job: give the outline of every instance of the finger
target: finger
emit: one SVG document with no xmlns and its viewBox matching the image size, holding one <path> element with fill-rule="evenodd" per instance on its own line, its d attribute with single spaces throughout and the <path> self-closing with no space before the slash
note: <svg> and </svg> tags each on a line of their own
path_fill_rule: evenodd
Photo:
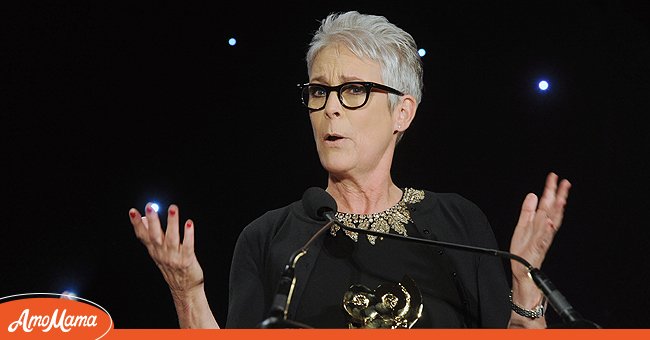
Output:
<svg viewBox="0 0 650 340">
<path fill-rule="evenodd" d="M 177 249 L 179 245 L 179 228 L 178 224 L 179 220 L 178 213 L 178 207 L 172 203 L 168 209 L 167 228 L 165 234 L 165 246 L 172 248 Z"/>
<path fill-rule="evenodd" d="M 555 229 L 552 221 L 544 211 L 538 211 L 534 219 L 533 226 L 534 224 L 534 232 L 532 238 L 532 248 L 530 251 L 528 259 L 532 265 L 538 268 L 540 267 L 551 245 L 557 230 Z"/>
<path fill-rule="evenodd" d="M 146 216 L 142 217 L 141 216 L 141 220 L 144 226 L 147 231 L 148 234 L 149 225 L 148 227 L 148 221 L 146 217 Z"/>
<path fill-rule="evenodd" d="M 551 172 L 547 176 L 545 186 L 542 195 L 540 199 L 540 208 L 546 211 L 548 211 L 552 208 L 556 198 L 558 176 L 555 173 Z"/>
<path fill-rule="evenodd" d="M 564 179 L 560 183 L 558 190 L 557 189 L 556 199 L 551 210 L 549 214 L 556 230 L 559 228 L 563 220 L 564 212 L 567 203 L 570 187 L 571 189 L 571 184 L 568 180 Z"/>
<path fill-rule="evenodd" d="M 183 241 L 181 246 L 182 248 L 182 252 L 185 254 L 193 254 L 194 252 L 194 224 L 192 220 L 188 219 L 184 225 L 185 230 L 184 231 L 184 236 Z"/>
<path fill-rule="evenodd" d="M 571 189 L 572 185 L 568 180 L 564 179 L 560 182 L 560 184 L 556 195 L 557 199 L 566 204 L 569 194 L 569 190 Z"/>
<path fill-rule="evenodd" d="M 137 238 L 141 240 L 145 245 L 148 241 L 148 235 L 147 226 L 143 223 L 143 219 L 139 211 L 134 208 L 130 208 L 129 213 L 130 221 L 134 229 Z"/>
<path fill-rule="evenodd" d="M 151 203 L 147 203 L 145 209 L 148 226 L 148 234 L 149 240 L 153 243 L 157 245 L 162 245 L 163 241 L 163 234 L 157 212 L 153 208 Z"/>
<path fill-rule="evenodd" d="M 537 207 L 538 199 L 536 195 L 532 193 L 528 193 L 523 201 L 518 223 L 517 221 L 517 226 L 524 226 L 528 225 L 532 222 L 535 215 L 536 207 Z"/>
<path fill-rule="evenodd" d="M 535 229 L 535 235 L 543 235 L 548 234 L 550 231 L 552 236 L 555 232 L 555 226 L 551 217 L 548 212 L 540 209 L 538 209 L 534 218 L 533 224 Z"/>
</svg>

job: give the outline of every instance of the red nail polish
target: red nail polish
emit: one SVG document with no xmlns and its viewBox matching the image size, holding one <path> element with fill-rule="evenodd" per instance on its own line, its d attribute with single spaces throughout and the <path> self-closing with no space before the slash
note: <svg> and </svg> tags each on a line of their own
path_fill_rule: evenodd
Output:
<svg viewBox="0 0 650 340">
<path fill-rule="evenodd" d="M 150 213 L 154 210 L 150 207 L 152 206 L 147 206 L 146 208 L 146 212 L 149 213 Z"/>
<path fill-rule="evenodd" d="M 130 212 L 129 213 L 129 214 L 131 218 L 135 218 L 136 214 L 136 213 L 132 211 Z"/>
<path fill-rule="evenodd" d="M 174 216 L 176 213 L 175 209 L 170 209 L 169 212 L 170 216 Z"/>
<path fill-rule="evenodd" d="M 189 221 L 186 223 L 186 227 L 189 228 L 193 227 L 192 226 L 192 222 L 190 221 Z"/>
</svg>

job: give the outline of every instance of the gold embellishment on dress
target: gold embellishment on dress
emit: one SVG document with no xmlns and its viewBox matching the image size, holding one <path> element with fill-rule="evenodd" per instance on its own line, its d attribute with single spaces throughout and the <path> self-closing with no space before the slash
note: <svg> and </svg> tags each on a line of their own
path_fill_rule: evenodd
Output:
<svg viewBox="0 0 650 340">
<path fill-rule="evenodd" d="M 361 285 L 352 285 L 344 295 L 343 302 L 343 307 L 349 316 L 348 328 L 411 328 L 421 316 L 423 308 L 421 293 L 413 280 L 409 277 L 405 275 L 401 282 L 391 285 L 385 284 L 378 286 L 376 290 L 372 290 L 365 286 Z"/>
<path fill-rule="evenodd" d="M 424 191 L 410 188 L 405 188 L 402 199 L 395 205 L 387 210 L 379 213 L 364 215 L 366 214 L 357 214 L 337 212 L 335 215 L 342 223 L 348 226 L 366 230 L 388 233 L 391 229 L 400 235 L 407 236 L 405 225 L 411 222 L 410 214 L 406 205 L 420 202 L 424 197 Z M 356 242 L 358 241 L 358 233 L 344 230 L 346 235 Z M 330 233 L 335 237 L 341 227 L 334 225 L 330 228 Z M 370 244 L 374 245 L 378 236 L 366 235 Z"/>
</svg>

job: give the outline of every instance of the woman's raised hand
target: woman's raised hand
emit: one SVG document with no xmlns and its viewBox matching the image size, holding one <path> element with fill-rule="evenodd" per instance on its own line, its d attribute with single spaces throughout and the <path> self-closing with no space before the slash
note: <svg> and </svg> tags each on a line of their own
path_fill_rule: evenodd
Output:
<svg viewBox="0 0 650 340">
<path fill-rule="evenodd" d="M 562 224 L 565 209 L 571 185 L 567 179 L 559 180 L 558 175 L 552 172 L 547 175 L 544 190 L 540 199 L 533 193 L 529 193 L 524 200 L 518 222 L 515 228 L 510 247 L 510 252 L 521 256 L 530 262 L 533 267 L 540 268 L 548 250 L 549 250 L 555 235 L 559 230 Z"/>
<path fill-rule="evenodd" d="M 193 288 L 202 286 L 204 278 L 202 269 L 195 255 L 194 248 L 194 226 L 192 220 L 187 220 L 184 224 L 184 236 L 181 242 L 179 230 L 179 211 L 177 205 L 169 205 L 167 216 L 167 227 L 163 230 L 157 213 L 153 208 L 150 202 L 146 204 L 144 217 L 134 208 L 129 210 L 130 219 L 137 237 L 146 247 L 149 254 L 160 270 L 172 293 L 178 297 L 188 294 Z"/>
</svg>

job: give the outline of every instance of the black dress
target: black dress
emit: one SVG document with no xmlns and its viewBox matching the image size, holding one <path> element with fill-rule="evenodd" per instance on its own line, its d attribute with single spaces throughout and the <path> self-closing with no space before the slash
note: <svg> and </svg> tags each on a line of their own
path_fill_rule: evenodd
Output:
<svg viewBox="0 0 650 340">
<path fill-rule="evenodd" d="M 423 310 L 419 319 L 413 324 L 412 328 L 506 328 L 510 313 L 508 298 L 509 288 L 501 259 L 491 256 L 384 238 L 372 244 L 361 234 L 355 243 L 340 230 L 336 235 L 324 235 L 310 246 L 306 255 L 301 258 L 296 267 L 296 284 L 290 306 L 288 318 L 316 328 L 349 328 L 350 314 L 343 307 L 343 295 L 353 285 L 362 285 L 371 290 L 402 282 L 408 277 L 414 282 L 422 299 Z M 289 205 L 266 213 L 248 225 L 242 232 L 236 245 L 230 272 L 230 297 L 226 328 L 256 328 L 267 316 L 282 270 L 293 252 L 305 244 L 309 238 L 321 228 L 323 223 L 309 219 L 299 200 Z M 423 199 L 407 205 L 411 221 L 406 226 L 408 236 L 432 239 L 493 249 L 498 249 L 492 230 L 485 216 L 476 205 L 456 194 L 443 194 L 425 191 Z"/>
</svg>

